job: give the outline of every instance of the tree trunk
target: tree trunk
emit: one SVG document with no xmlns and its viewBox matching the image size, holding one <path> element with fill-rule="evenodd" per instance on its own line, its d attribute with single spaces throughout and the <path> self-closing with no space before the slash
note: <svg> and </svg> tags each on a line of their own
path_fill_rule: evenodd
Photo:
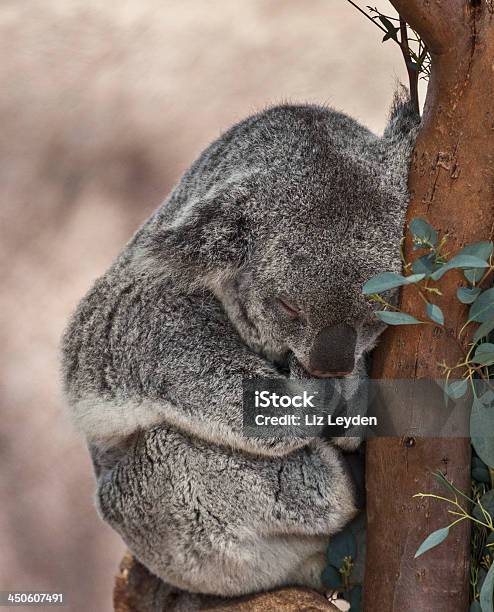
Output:
<svg viewBox="0 0 494 612">
<path fill-rule="evenodd" d="M 449 252 L 454 253 L 466 243 L 492 238 L 494 221 L 494 25 L 492 0 L 391 0 L 397 11 L 422 37 L 432 53 L 432 70 L 421 129 L 415 149 L 409 177 L 410 202 L 407 218 L 424 217 L 437 229 L 449 234 Z M 428 533 L 452 523 L 445 505 L 433 500 L 411 498 L 416 492 L 443 492 L 431 477 L 432 471 L 441 470 L 462 490 L 468 491 L 470 484 L 470 439 L 412 439 L 382 438 L 369 441 L 367 449 L 367 484 L 368 544 L 364 596 L 365 612 L 407 611 L 462 612 L 468 610 L 469 560 L 469 523 L 465 521 L 455 527 L 444 543 L 415 560 L 413 555 Z M 443 378 L 438 363 L 444 360 L 453 366 L 461 355 L 448 336 L 427 325 L 390 328 L 375 352 L 373 378 Z M 464 322 L 467 308 L 451 298 L 459 279 L 458 273 L 451 272 L 443 278 L 444 296 L 436 301 L 458 330 Z M 402 291 L 401 306 L 406 312 L 423 313 L 423 303 L 409 287 Z M 405 244 L 405 255 L 411 255 L 411 243 Z"/>
</svg>

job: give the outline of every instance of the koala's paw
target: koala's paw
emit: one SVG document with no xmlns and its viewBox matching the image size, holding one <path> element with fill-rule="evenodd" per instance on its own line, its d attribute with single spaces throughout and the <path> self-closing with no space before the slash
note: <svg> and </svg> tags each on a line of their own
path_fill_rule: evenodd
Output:
<svg viewBox="0 0 494 612">
<path fill-rule="evenodd" d="M 318 552 L 308 558 L 304 559 L 304 560 L 289 577 L 287 583 L 290 584 L 295 584 L 314 589 L 320 592 L 324 592 L 325 588 L 322 582 L 321 577 L 323 571 L 327 563 L 325 552 Z"/>
</svg>

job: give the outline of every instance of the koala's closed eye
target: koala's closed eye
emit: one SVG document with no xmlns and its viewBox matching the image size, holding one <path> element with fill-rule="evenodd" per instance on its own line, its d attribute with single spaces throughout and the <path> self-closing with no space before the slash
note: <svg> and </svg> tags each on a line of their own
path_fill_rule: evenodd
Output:
<svg viewBox="0 0 494 612">
<path fill-rule="evenodd" d="M 302 311 L 295 305 L 291 303 L 285 298 L 277 298 L 276 303 L 278 307 L 283 313 L 287 315 L 289 319 L 294 320 L 302 320 Z"/>
</svg>

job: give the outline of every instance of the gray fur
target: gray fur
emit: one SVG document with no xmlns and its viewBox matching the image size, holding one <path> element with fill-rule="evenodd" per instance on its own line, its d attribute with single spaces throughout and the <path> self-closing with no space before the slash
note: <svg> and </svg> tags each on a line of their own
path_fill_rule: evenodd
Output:
<svg viewBox="0 0 494 612">
<path fill-rule="evenodd" d="M 242 436 L 242 379 L 256 377 L 303 378 L 321 331 L 343 322 L 356 331 L 354 375 L 362 371 L 362 361 L 383 329 L 372 317 L 372 308 L 360 293 L 363 283 L 376 272 L 401 269 L 398 251 L 407 205 L 406 178 L 417 122 L 407 103 L 397 99 L 382 139 L 348 117 L 325 107 L 285 105 L 271 108 L 236 125 L 208 147 L 188 171 L 165 202 L 134 236 L 117 260 L 80 303 L 62 340 L 65 389 L 76 425 L 88 439 L 98 479 L 98 507 L 102 517 L 118 531 L 138 559 L 167 583 L 195 592 L 232 596 L 286 584 L 304 584 L 318 588 L 327 537 L 340 529 L 355 514 L 353 486 L 335 443 L 318 439 L 255 439 Z M 290 320 L 275 301 L 278 296 L 289 298 L 303 311 L 303 320 Z M 353 442 L 346 440 L 339 444 L 347 449 Z M 347 395 L 353 393 L 349 377 Z"/>
</svg>

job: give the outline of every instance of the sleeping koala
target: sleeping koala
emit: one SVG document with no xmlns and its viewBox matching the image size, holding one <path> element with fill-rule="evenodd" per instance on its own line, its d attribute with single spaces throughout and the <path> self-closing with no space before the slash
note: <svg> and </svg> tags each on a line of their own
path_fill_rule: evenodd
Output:
<svg viewBox="0 0 494 612">
<path fill-rule="evenodd" d="M 319 587 L 328 537 L 342 528 L 355 514 L 354 486 L 336 440 L 297 437 L 255 438 L 242 433 L 242 379 L 257 378 L 341 377 L 350 397 L 355 389 L 355 376 L 364 376 L 363 360 L 383 329 L 361 292 L 363 282 L 380 271 L 400 270 L 399 248 L 407 203 L 407 173 L 418 121 L 407 101 L 396 98 L 384 137 L 378 137 L 352 119 L 329 108 L 305 105 L 283 105 L 268 109 L 234 126 L 206 149 L 185 174 L 167 200 L 138 231 L 105 275 L 98 279 L 73 316 L 63 339 L 63 366 L 65 390 L 76 425 L 87 437 L 97 476 L 97 505 L 102 518 L 118 531 L 136 557 L 166 583 L 192 592 L 233 596 L 290 584 Z M 342 438 L 339 446 L 349 448 L 355 443 Z"/>
</svg>

